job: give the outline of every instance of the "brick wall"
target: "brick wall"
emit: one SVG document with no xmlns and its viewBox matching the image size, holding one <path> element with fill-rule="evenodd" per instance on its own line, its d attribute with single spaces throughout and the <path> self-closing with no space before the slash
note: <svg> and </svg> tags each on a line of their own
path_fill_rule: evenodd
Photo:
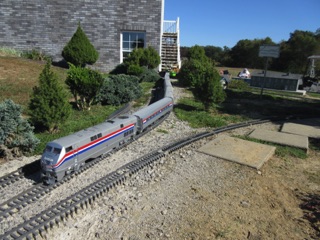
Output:
<svg viewBox="0 0 320 240">
<path fill-rule="evenodd" d="M 63 48 L 75 32 L 80 21 L 82 28 L 99 53 L 99 59 L 94 67 L 104 71 L 109 71 L 120 63 L 120 35 L 122 31 L 142 31 L 146 32 L 146 45 L 154 47 L 158 52 L 160 48 L 160 41 L 162 4 L 162 0 L 55 0 L 1 0 L 0 5 L 0 47 L 6 47 L 13 48 L 17 50 L 28 50 L 37 49 L 53 57 L 54 61 L 62 61 L 61 53 Z"/>
</svg>

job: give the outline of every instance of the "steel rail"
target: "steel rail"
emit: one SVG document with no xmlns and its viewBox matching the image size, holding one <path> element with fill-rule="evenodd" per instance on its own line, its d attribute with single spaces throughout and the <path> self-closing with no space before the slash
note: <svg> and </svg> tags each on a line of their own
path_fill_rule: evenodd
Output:
<svg viewBox="0 0 320 240">
<path fill-rule="evenodd" d="M 49 209 L 45 210 L 26 221 L 22 223 L 0 236 L 0 239 L 26 239 L 35 238 L 39 235 L 44 238 L 45 232 L 68 217 L 78 212 L 78 210 L 83 209 L 90 204 L 97 198 L 114 187 L 122 183 L 140 170 L 148 166 L 167 155 L 189 144 L 201 139 L 224 132 L 253 125 L 269 122 L 271 120 L 255 120 L 250 122 L 241 123 L 215 129 L 216 130 L 201 133 L 185 138 L 181 140 L 158 149 L 124 165 L 111 173 L 74 194 L 68 197 Z"/>
</svg>

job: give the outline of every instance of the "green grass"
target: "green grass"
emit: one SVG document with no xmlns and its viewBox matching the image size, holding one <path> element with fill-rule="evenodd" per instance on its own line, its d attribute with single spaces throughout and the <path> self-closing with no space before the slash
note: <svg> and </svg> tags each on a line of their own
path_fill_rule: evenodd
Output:
<svg viewBox="0 0 320 240">
<path fill-rule="evenodd" d="M 293 147 L 280 145 L 278 144 L 273 143 L 260 140 L 248 137 L 249 136 L 243 136 L 237 135 L 233 137 L 236 137 L 245 140 L 254 142 L 268 145 L 276 147 L 275 155 L 281 158 L 293 157 L 301 159 L 305 159 L 307 158 L 307 154 L 305 150 Z"/>
<path fill-rule="evenodd" d="M 155 83 L 153 82 L 142 82 L 140 84 L 143 90 L 143 94 L 140 98 L 135 100 L 133 107 L 140 107 L 144 105 L 148 102 L 151 97 L 151 89 L 154 87 Z"/>
<path fill-rule="evenodd" d="M 189 98 L 183 98 L 179 100 L 178 104 L 174 106 L 174 111 L 177 117 L 181 120 L 189 122 L 190 126 L 194 128 L 208 127 L 212 127 L 212 128 L 224 126 L 233 123 L 240 122 L 246 120 L 243 116 L 225 114 L 220 112 L 216 108 L 209 112 L 205 111 L 205 110 L 201 102 L 195 100 L 191 97 Z"/>
</svg>

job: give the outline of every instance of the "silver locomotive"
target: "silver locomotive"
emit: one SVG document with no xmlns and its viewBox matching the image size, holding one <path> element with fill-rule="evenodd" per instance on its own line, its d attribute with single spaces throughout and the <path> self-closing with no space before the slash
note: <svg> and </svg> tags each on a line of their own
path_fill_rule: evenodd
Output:
<svg viewBox="0 0 320 240">
<path fill-rule="evenodd" d="M 61 138 L 55 140 L 48 143 L 41 158 L 41 177 L 46 184 L 52 184 L 64 178 L 64 176 L 79 170 L 88 160 L 103 156 L 118 148 L 123 144 L 133 139 L 162 118 L 171 112 L 173 108 L 173 89 L 170 80 L 166 75 L 164 82 L 164 97 L 160 100 L 130 115 L 120 116 L 102 123 Z"/>
</svg>

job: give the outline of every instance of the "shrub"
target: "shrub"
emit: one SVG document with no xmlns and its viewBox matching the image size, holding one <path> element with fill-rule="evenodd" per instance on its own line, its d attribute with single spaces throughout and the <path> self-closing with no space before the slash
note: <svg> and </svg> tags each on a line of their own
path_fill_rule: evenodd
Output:
<svg viewBox="0 0 320 240">
<path fill-rule="evenodd" d="M 38 50 L 34 49 L 30 51 L 24 51 L 21 55 L 22 57 L 33 60 L 42 61 L 51 61 L 51 58 L 48 56 L 47 56 L 42 52 Z"/>
<path fill-rule="evenodd" d="M 44 128 L 51 132 L 58 130 L 61 124 L 67 120 L 71 113 L 71 106 L 68 101 L 68 96 L 66 92 L 61 84 L 59 84 L 56 74 L 52 72 L 50 68 L 52 62 L 48 61 L 44 68 L 39 77 L 39 86 L 34 86 L 33 91 L 29 105 L 31 120 L 34 124 L 36 126 L 40 128 Z"/>
<path fill-rule="evenodd" d="M 140 82 L 156 82 L 161 78 L 160 76 L 155 70 L 151 69 L 144 68 L 144 69 L 143 73 L 139 76 L 140 80 Z"/>
<path fill-rule="evenodd" d="M 86 35 L 83 31 L 79 23 L 78 27 L 71 39 L 64 48 L 62 52 L 62 56 L 66 61 L 71 63 L 76 66 L 83 67 L 87 64 L 93 64 L 98 60 L 99 54 L 89 40 Z"/>
<path fill-rule="evenodd" d="M 127 73 L 128 75 L 139 76 L 144 72 L 143 68 L 138 65 L 134 64 L 130 65 L 129 65 L 127 69 Z"/>
<path fill-rule="evenodd" d="M 226 96 L 226 95 L 220 83 L 220 76 L 216 69 L 212 66 L 210 68 L 210 64 L 206 66 L 206 70 L 201 74 L 196 82 L 195 82 L 193 90 L 193 94 L 197 100 L 198 100 L 202 102 L 204 106 L 206 111 L 208 111 L 211 105 L 212 107 L 213 103 L 220 103 L 224 101 Z"/>
<path fill-rule="evenodd" d="M 21 106 L 16 104 L 11 100 L 6 100 L 0 104 L 0 156 L 7 158 L 8 160 L 14 157 L 18 157 L 24 154 L 32 152 L 38 144 L 39 140 L 34 136 L 33 131 L 34 128 L 21 116 L 22 110 Z"/>
<path fill-rule="evenodd" d="M 206 68 L 201 61 L 193 59 L 189 60 L 186 60 L 183 64 L 177 76 L 180 84 L 186 87 L 193 87 L 202 75 L 206 70 Z"/>
<path fill-rule="evenodd" d="M 81 110 L 89 110 L 101 88 L 104 80 L 101 74 L 96 71 L 86 68 L 77 67 L 71 64 L 70 63 L 70 67 L 66 81 L 66 83 L 69 87 L 70 90 L 73 95 L 76 102 L 77 107 Z"/>
<path fill-rule="evenodd" d="M 132 76 L 121 74 L 117 75 L 111 75 L 105 79 L 103 85 L 97 98 L 99 102 L 103 104 L 114 105 L 118 105 L 129 102 L 135 99 L 140 97 L 142 94 L 142 89 L 139 83 L 139 78 L 135 76 Z"/>
<path fill-rule="evenodd" d="M 233 80 L 228 84 L 228 88 L 236 89 L 242 91 L 249 91 L 250 87 L 249 84 L 242 80 Z"/>
</svg>

